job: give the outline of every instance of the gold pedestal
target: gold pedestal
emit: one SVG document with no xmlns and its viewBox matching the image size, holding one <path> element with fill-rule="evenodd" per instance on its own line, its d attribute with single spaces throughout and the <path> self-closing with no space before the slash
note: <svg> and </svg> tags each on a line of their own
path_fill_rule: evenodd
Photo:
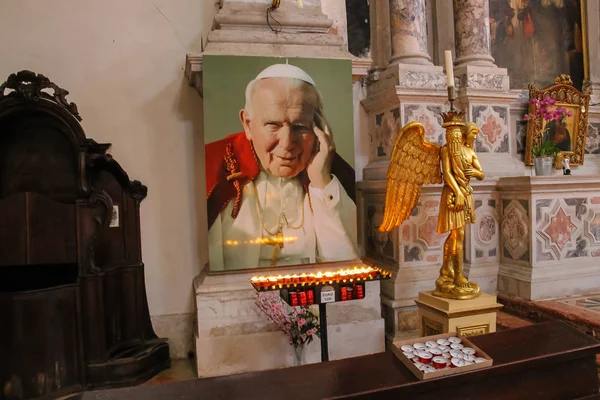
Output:
<svg viewBox="0 0 600 400">
<path fill-rule="evenodd" d="M 474 299 L 466 300 L 456 300 L 437 297 L 432 295 L 432 291 L 419 292 L 419 299 L 414 301 L 418 304 L 418 314 L 421 337 L 453 332 L 466 337 L 495 332 L 497 311 L 503 306 L 497 302 L 497 296 L 484 293 Z"/>
</svg>

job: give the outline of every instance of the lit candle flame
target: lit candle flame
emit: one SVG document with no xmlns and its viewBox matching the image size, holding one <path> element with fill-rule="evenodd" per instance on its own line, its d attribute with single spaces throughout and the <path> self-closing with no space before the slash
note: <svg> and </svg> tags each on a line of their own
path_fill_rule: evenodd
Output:
<svg viewBox="0 0 600 400">
<path fill-rule="evenodd" d="M 391 277 L 391 273 L 375 267 L 367 266 L 357 267 L 342 269 L 335 271 L 319 271 L 316 273 L 287 274 L 284 276 L 280 274 L 276 276 L 255 276 L 250 279 L 252 283 L 265 288 L 272 287 L 275 289 L 278 285 L 280 288 L 284 285 L 288 287 L 292 285 L 295 287 L 298 285 L 303 286 L 307 285 L 331 284 L 335 282 L 356 282 L 372 280 L 378 277 L 386 278 Z"/>
</svg>

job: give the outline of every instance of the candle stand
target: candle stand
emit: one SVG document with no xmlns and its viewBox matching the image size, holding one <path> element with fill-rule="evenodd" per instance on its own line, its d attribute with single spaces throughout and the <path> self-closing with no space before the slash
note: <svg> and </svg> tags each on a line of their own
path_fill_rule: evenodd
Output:
<svg viewBox="0 0 600 400">
<path fill-rule="evenodd" d="M 293 307 L 300 306 L 319 305 L 319 315 L 321 347 L 321 361 L 329 361 L 327 325 L 327 304 L 331 303 L 358 300 L 363 299 L 366 295 L 366 282 L 391 278 L 391 273 L 375 267 L 356 267 L 356 268 L 313 274 L 303 273 L 298 275 L 252 277 L 251 283 L 258 292 L 278 290 L 281 298 L 289 305 Z"/>
</svg>

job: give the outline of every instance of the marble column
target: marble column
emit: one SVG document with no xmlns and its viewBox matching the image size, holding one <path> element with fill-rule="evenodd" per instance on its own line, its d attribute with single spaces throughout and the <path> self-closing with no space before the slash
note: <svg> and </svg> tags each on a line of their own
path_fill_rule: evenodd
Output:
<svg viewBox="0 0 600 400">
<path fill-rule="evenodd" d="M 426 9 L 425 0 L 390 0 L 390 26 L 392 42 L 392 57 L 390 61 L 391 64 L 419 64 L 432 65 L 428 50 L 427 42 Z"/>
<path fill-rule="evenodd" d="M 374 68 L 381 70 L 386 69 L 390 62 L 391 56 L 391 38 L 390 25 L 389 4 L 389 0 L 372 0 L 369 3 L 370 15 L 371 49 L 371 56 Z"/>
<path fill-rule="evenodd" d="M 495 67 L 494 60 L 491 55 L 489 17 L 489 5 L 488 0 L 453 0 L 454 10 L 454 19 L 456 50 L 456 57 L 455 66 L 469 65 L 491 67 Z"/>
</svg>

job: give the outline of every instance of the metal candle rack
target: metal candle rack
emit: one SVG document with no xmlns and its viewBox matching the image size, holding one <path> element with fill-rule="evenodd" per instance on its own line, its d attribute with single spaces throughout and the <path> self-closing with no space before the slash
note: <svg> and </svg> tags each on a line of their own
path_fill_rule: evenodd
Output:
<svg viewBox="0 0 600 400">
<path fill-rule="evenodd" d="M 366 297 L 366 282 L 387 279 L 391 279 L 391 273 L 375 267 L 364 267 L 364 268 L 340 270 L 341 271 L 312 274 L 302 273 L 298 275 L 294 275 L 263 277 L 255 277 L 251 279 L 251 283 L 258 292 L 279 290 L 281 298 L 291 307 L 319 304 L 319 314 L 321 338 L 321 361 L 329 361 L 327 325 L 327 304 L 344 301 L 360 300 Z"/>
</svg>

